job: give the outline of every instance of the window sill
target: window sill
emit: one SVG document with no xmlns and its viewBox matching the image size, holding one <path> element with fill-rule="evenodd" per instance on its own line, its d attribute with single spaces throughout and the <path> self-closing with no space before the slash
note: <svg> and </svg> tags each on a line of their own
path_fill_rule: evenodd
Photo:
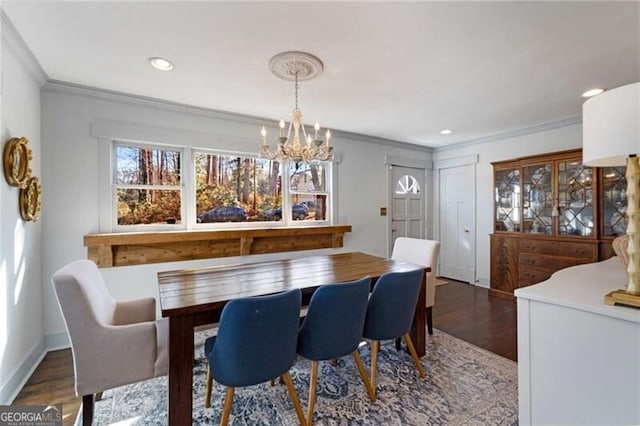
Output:
<svg viewBox="0 0 640 426">
<path fill-rule="evenodd" d="M 342 247 L 344 234 L 352 230 L 351 225 L 326 225 L 318 226 L 223 230 L 146 232 L 93 234 L 84 235 L 84 245 L 88 251 L 88 259 L 92 260 L 100 267 L 126 266 L 156 263 L 235 256 Z"/>
</svg>

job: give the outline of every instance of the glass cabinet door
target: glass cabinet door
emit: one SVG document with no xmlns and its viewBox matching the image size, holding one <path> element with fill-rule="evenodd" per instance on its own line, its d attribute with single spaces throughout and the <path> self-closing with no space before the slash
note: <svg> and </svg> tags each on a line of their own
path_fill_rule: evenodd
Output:
<svg viewBox="0 0 640 426">
<path fill-rule="evenodd" d="M 529 166 L 523 168 L 523 232 L 529 233 L 553 234 L 552 211 L 553 200 L 552 193 L 552 163 Z"/>
<path fill-rule="evenodd" d="M 593 178 L 593 169 L 585 166 L 578 160 L 558 161 L 558 223 L 559 227 L 558 232 L 559 235 L 569 235 L 590 236 L 594 235 Z"/>
<path fill-rule="evenodd" d="M 495 230 L 499 231 L 520 232 L 521 209 L 520 202 L 520 168 L 512 168 L 514 169 L 496 170 L 495 173 L 495 225 Z"/>
<path fill-rule="evenodd" d="M 602 174 L 603 200 L 602 199 L 603 215 L 602 219 L 603 223 L 602 231 L 604 236 L 619 236 L 625 234 L 627 225 L 626 213 L 627 207 L 626 189 L 625 167 L 603 167 Z"/>
</svg>

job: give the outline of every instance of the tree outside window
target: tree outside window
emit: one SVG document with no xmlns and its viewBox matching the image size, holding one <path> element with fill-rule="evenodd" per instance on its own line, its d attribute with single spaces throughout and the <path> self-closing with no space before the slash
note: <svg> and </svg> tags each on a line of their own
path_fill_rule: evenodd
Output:
<svg viewBox="0 0 640 426">
<path fill-rule="evenodd" d="M 283 216 L 276 211 L 281 211 L 282 203 L 281 167 L 279 162 L 265 159 L 206 153 L 195 153 L 194 158 L 195 164 L 196 188 L 195 192 L 197 221 L 201 223 L 281 220 Z"/>
<path fill-rule="evenodd" d="M 153 146 L 119 141 L 114 141 L 113 194 L 115 202 L 114 209 L 118 228 L 131 230 L 152 229 L 153 225 L 160 226 L 173 225 L 172 229 L 189 227 L 193 224 L 224 223 L 233 226 L 232 222 L 254 222 L 288 224 L 295 222 L 330 221 L 330 193 L 328 189 L 331 169 L 329 163 L 280 162 L 256 157 L 193 150 L 186 148 Z M 185 212 L 194 216 L 184 221 Z M 283 207 L 291 210 L 289 214 L 283 214 Z"/>
<path fill-rule="evenodd" d="M 117 225 L 173 224 L 181 222 L 181 153 L 177 150 L 153 148 L 130 145 L 115 145 L 115 187 L 117 199 Z"/>
</svg>

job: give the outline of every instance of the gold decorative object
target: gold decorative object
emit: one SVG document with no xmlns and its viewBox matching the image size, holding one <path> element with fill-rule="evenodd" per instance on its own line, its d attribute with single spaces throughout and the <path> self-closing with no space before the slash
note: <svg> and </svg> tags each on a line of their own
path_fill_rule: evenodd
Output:
<svg viewBox="0 0 640 426">
<path fill-rule="evenodd" d="M 29 162 L 32 158 L 32 150 L 27 146 L 28 142 L 27 138 L 23 137 L 21 138 L 13 138 L 9 140 L 5 146 L 3 160 L 5 177 L 9 185 L 15 186 L 20 188 L 24 188 L 31 173 L 29 166 Z"/>
<path fill-rule="evenodd" d="M 28 178 L 24 187 L 20 189 L 19 200 L 20 213 L 22 218 L 26 221 L 37 221 L 37 214 L 41 208 L 41 185 L 37 176 Z"/>
</svg>

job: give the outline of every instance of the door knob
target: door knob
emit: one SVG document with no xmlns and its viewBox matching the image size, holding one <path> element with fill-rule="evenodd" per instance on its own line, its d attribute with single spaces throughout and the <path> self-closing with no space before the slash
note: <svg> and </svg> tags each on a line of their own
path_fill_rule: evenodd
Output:
<svg viewBox="0 0 640 426">
<path fill-rule="evenodd" d="M 470 232 L 470 228 L 468 227 L 464 227 L 463 229 L 465 233 L 469 233 Z"/>
</svg>

